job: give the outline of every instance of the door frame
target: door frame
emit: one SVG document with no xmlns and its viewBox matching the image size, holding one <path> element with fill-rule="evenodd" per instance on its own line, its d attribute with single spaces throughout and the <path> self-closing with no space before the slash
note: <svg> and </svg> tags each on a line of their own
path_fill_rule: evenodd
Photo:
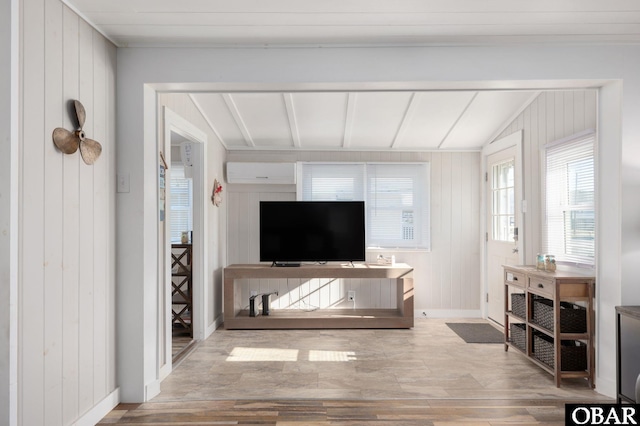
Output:
<svg viewBox="0 0 640 426">
<path fill-rule="evenodd" d="M 526 212 L 526 202 L 524 198 L 523 148 L 523 129 L 518 131 L 484 146 L 482 150 L 481 173 L 483 183 L 481 193 L 481 238 L 483 242 L 481 246 L 481 275 L 482 289 L 480 302 L 482 318 L 488 319 L 488 306 L 487 297 L 489 289 L 488 276 L 488 271 L 487 240 L 488 236 L 487 217 L 487 211 L 489 200 L 487 200 L 487 179 L 488 173 L 487 160 L 490 155 L 515 146 L 516 150 L 515 166 L 519 173 L 520 178 L 517 182 L 520 198 L 515 200 L 515 209 L 520 212 L 521 218 L 518 228 L 518 238 L 517 245 L 520 264 L 524 264 L 525 255 L 524 251 L 525 223 L 524 216 Z"/>
<path fill-rule="evenodd" d="M 207 169 L 206 165 L 207 151 L 207 137 L 205 133 L 164 105 L 162 112 L 163 118 L 164 147 L 165 158 L 170 168 L 171 162 L 171 133 L 175 133 L 193 142 L 193 234 L 198 236 L 192 242 L 192 254 L 193 264 L 192 273 L 193 309 L 192 316 L 193 340 L 203 340 L 206 330 L 206 320 L 205 307 L 206 293 L 205 280 L 208 267 L 208 228 L 206 218 L 207 198 Z M 158 352 L 159 380 L 163 380 L 172 370 L 172 349 L 171 280 L 171 243 L 168 231 L 170 209 L 168 208 L 171 195 L 168 189 L 166 197 L 167 206 L 164 224 L 164 241 L 159 241 L 159 245 L 164 245 L 165 251 L 164 273 L 160 277 L 160 289 L 164 294 L 164 308 L 160 309 L 158 329 L 160 333 L 164 330 L 164 336 L 158 336 L 159 347 Z M 171 187 L 167 182 L 166 187 Z"/>
</svg>

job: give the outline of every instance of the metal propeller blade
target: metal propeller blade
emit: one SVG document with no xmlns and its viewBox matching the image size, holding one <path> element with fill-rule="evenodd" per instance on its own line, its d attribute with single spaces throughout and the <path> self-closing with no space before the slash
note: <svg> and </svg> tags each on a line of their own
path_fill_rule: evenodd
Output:
<svg viewBox="0 0 640 426">
<path fill-rule="evenodd" d="M 63 128 L 55 128 L 52 135 L 54 143 L 58 149 L 62 152 L 66 154 L 72 154 L 76 152 L 80 144 L 80 139 L 78 135 Z"/>
<path fill-rule="evenodd" d="M 79 143 L 81 155 L 84 161 L 87 165 L 91 165 L 97 160 L 100 155 L 102 151 L 102 147 L 100 143 L 92 139 L 84 138 Z"/>
<path fill-rule="evenodd" d="M 81 130 L 83 128 L 86 118 L 86 112 L 83 106 L 80 101 L 76 100 L 74 100 L 74 105 L 79 127 Z"/>
</svg>

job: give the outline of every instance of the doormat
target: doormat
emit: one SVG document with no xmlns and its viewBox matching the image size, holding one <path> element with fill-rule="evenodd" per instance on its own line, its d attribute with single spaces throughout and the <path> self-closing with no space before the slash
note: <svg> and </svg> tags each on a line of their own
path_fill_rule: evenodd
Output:
<svg viewBox="0 0 640 426">
<path fill-rule="evenodd" d="M 484 323 L 447 323 L 445 324 L 467 343 L 505 343 L 505 338 L 503 333 L 491 325 Z"/>
</svg>

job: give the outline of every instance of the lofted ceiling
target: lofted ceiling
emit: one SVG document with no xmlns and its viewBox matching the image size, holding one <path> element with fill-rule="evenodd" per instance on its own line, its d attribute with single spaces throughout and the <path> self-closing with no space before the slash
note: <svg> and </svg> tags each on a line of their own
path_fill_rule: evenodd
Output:
<svg viewBox="0 0 640 426">
<path fill-rule="evenodd" d="M 571 43 L 575 44 L 640 43 L 640 0 L 342 0 L 62 0 L 119 47 L 211 47 L 234 48 L 258 47 L 283 48 L 474 45 Z M 228 150 L 251 149 L 455 150 L 478 149 L 497 135 L 537 94 L 525 91 L 354 92 L 258 93 L 208 93 L 199 91 L 190 95 L 222 143 Z"/>
<path fill-rule="evenodd" d="M 401 92 L 349 92 L 261 93 L 200 93 L 190 95 L 224 146 L 229 150 L 252 149 L 292 149 L 315 150 L 338 149 L 365 150 L 460 150 L 477 149 L 495 137 L 520 112 L 533 100 L 537 93 L 525 91 L 471 91 Z"/>
</svg>

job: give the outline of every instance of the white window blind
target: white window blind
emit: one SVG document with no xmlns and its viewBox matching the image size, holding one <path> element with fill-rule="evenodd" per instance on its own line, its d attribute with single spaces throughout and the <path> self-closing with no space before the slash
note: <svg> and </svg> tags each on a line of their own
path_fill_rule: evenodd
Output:
<svg viewBox="0 0 640 426">
<path fill-rule="evenodd" d="M 306 201 L 365 201 L 366 215 L 366 230 L 367 246 L 374 247 L 429 248 L 428 164 L 402 163 L 387 164 L 369 163 L 302 163 L 298 169 L 300 171 L 298 193 L 298 199 Z"/>
<path fill-rule="evenodd" d="M 572 139 L 562 143 L 548 145 L 545 152 L 546 168 L 544 188 L 545 192 L 545 205 L 542 241 L 544 253 L 556 255 L 556 260 L 581 264 L 594 265 L 595 253 L 595 181 L 594 136 L 590 133 Z"/>
<path fill-rule="evenodd" d="M 181 243 L 181 235 L 183 231 L 192 231 L 193 227 L 193 198 L 192 179 L 185 177 L 184 167 L 182 163 L 172 163 L 170 171 L 170 235 L 172 243 Z"/>
<path fill-rule="evenodd" d="M 307 201 L 364 201 L 364 175 L 365 169 L 364 164 L 342 163 L 325 164 L 317 163 L 304 163 L 301 168 L 301 180 L 302 184 L 299 199 Z"/>
<path fill-rule="evenodd" d="M 369 245 L 385 247 L 399 247 L 426 248 L 428 235 L 428 219 L 426 206 L 426 176 L 424 164 L 367 164 L 367 197 L 366 201 L 368 240 Z"/>
</svg>

